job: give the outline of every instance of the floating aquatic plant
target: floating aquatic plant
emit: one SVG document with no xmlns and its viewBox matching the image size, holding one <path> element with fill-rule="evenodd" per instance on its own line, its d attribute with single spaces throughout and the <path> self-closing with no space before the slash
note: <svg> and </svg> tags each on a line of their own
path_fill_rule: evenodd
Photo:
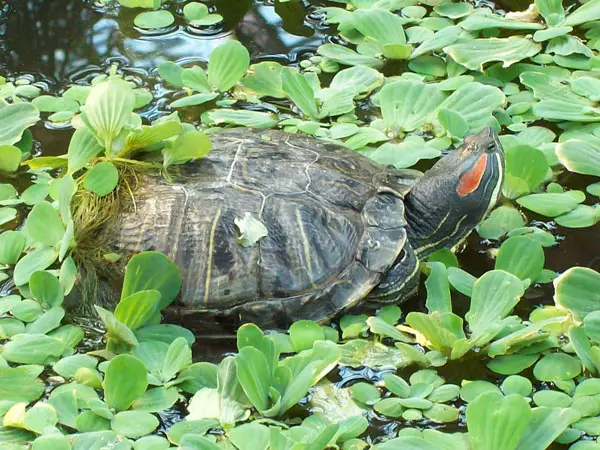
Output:
<svg viewBox="0 0 600 450">
<path fill-rule="evenodd" d="M 561 2 L 539 0 L 528 11 L 503 15 L 471 4 L 382 0 L 342 0 L 323 10 L 345 43 L 327 43 L 293 69 L 269 60 L 251 64 L 249 52 L 233 40 L 214 50 L 207 67 L 163 63 L 158 72 L 167 86 L 179 89 L 171 108 L 202 107 L 200 127 L 181 122 L 176 113 L 145 124 L 138 113 L 153 100 L 151 93 L 113 71 L 96 78 L 90 86 L 73 85 L 59 96 L 45 95 L 36 83 L 0 79 L 0 172 L 10 177 L 27 166 L 36 179 L 25 191 L 8 183 L 0 184 L 0 222 L 3 226 L 26 214 L 23 226 L 0 233 L 0 280 L 12 280 L 17 287 L 0 299 L 0 444 L 8 448 L 61 449 L 127 448 L 282 449 L 366 448 L 543 450 L 556 441 L 576 449 L 596 448 L 598 435 L 600 352 L 599 274 L 590 268 L 572 267 L 559 275 L 545 267 L 544 249 L 558 244 L 554 235 L 530 220 L 541 214 L 563 227 L 592 227 L 600 221 L 597 203 L 600 184 L 591 179 L 586 188 L 568 189 L 555 182 L 561 170 L 599 177 L 598 84 L 595 72 L 600 2 L 596 0 L 566 10 Z M 266 333 L 251 324 L 238 329 L 238 351 L 216 364 L 192 361 L 193 333 L 177 325 L 160 324 L 160 312 L 173 301 L 182 282 L 177 267 L 160 253 L 139 254 L 129 262 L 119 303 L 113 308 L 96 308 L 106 327 L 103 345 L 85 354 L 79 347 L 85 330 L 66 321 L 63 304 L 80 276 L 72 255 L 78 233 L 73 218 L 73 200 L 83 188 L 94 196 L 109 196 L 122 180 L 122 164 L 160 171 L 205 155 L 211 146 L 205 134 L 223 126 L 278 127 L 344 144 L 383 164 L 404 168 L 438 156 L 469 133 L 487 126 L 511 131 L 500 136 L 506 153 L 505 201 L 478 226 L 478 233 L 494 246 L 495 269 L 476 277 L 459 267 L 457 259 L 439 251 L 424 265 L 427 314 L 386 307 L 375 313 L 341 317 L 339 329 L 299 320 L 285 333 Z M 118 0 L 123 8 L 145 8 L 133 22 L 142 29 L 161 29 L 181 20 L 193 27 L 215 26 L 222 18 L 203 3 L 189 2 L 175 12 L 156 0 Z M 32 128 L 40 119 L 76 129 L 64 156 L 32 157 Z M 449 385 L 431 369 L 478 354 L 501 381 L 465 380 Z M 371 409 L 389 420 L 399 418 L 404 422 L 397 435 L 371 445 L 365 414 Z M 366 367 L 386 371 L 381 380 L 366 379 L 341 387 L 323 381 L 338 368 Z M 515 309 L 536 283 L 553 283 L 554 303 L 517 315 Z M 187 407 L 187 417 L 168 428 L 165 438 L 156 434 L 159 413 L 178 403 Z M 458 417 L 467 421 L 462 433 L 410 427 L 413 421 L 455 422 Z M 309 396 L 314 408 L 305 420 L 289 421 L 289 412 Z M 385 77 L 394 61 L 405 61 L 408 70 Z M 464 316 L 454 303 L 468 300 Z M 42 381 L 44 371 L 55 376 L 50 384 Z M 518 375 L 531 368 L 531 380 Z M 412 375 L 399 377 L 396 368 Z"/>
</svg>

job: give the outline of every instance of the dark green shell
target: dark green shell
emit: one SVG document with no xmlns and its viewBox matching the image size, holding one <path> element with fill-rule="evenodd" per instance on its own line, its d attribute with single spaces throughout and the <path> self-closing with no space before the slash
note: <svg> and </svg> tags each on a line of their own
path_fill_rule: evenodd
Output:
<svg viewBox="0 0 600 450">
<path fill-rule="evenodd" d="M 240 316 L 242 320 L 276 325 L 303 318 L 318 320 L 328 318 L 357 303 L 375 287 L 400 254 L 406 244 L 406 235 L 403 198 L 419 175 L 412 171 L 396 171 L 376 165 L 366 158 L 345 148 L 312 138 L 275 131 L 234 130 L 211 136 L 213 148 L 207 157 L 184 166 L 180 177 L 171 185 L 159 178 L 145 179 L 135 194 L 135 204 L 121 215 L 118 227 L 117 247 L 133 251 L 158 250 L 172 258 L 181 269 L 184 280 L 181 298 L 176 308 L 184 312 L 221 311 Z M 269 234 L 252 247 L 246 248 L 237 243 L 239 231 L 234 221 L 248 212 L 266 226 Z"/>
</svg>

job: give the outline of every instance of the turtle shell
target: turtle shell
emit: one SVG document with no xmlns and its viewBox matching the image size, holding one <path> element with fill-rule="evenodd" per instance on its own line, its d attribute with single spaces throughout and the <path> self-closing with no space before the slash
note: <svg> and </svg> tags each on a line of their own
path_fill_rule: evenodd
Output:
<svg viewBox="0 0 600 450">
<path fill-rule="evenodd" d="M 414 171 L 398 171 L 377 165 L 361 155 L 338 145 L 308 137 L 276 131 L 252 131 L 245 129 L 227 131 L 210 136 L 214 147 L 205 158 L 186 164 L 175 181 L 168 183 L 161 178 L 146 177 L 134 195 L 135 202 L 120 215 L 116 232 L 116 247 L 133 252 L 157 250 L 172 258 L 182 271 L 184 282 L 181 294 L 174 308 L 182 313 L 224 312 L 267 326 L 283 326 L 301 318 L 317 320 L 327 319 L 360 301 L 377 285 L 407 244 L 403 197 L 421 173 Z M 244 247 L 238 243 L 239 231 L 235 221 L 249 213 L 266 227 L 268 234 L 251 247 Z"/>
</svg>

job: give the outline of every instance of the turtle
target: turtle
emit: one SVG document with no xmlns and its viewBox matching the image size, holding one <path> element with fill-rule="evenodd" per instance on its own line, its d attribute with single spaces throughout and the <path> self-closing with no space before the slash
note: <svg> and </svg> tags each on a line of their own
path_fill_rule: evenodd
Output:
<svg viewBox="0 0 600 450">
<path fill-rule="evenodd" d="M 330 141 L 274 130 L 229 129 L 211 135 L 212 149 L 206 157 L 186 163 L 172 181 L 159 176 L 146 176 L 133 194 L 133 203 L 119 212 L 116 224 L 110 227 L 111 244 L 115 250 L 131 252 L 161 251 L 179 266 L 184 280 L 180 296 L 166 312 L 170 319 L 184 322 L 188 328 L 199 329 L 209 318 L 218 321 L 252 322 L 264 327 L 285 329 L 290 323 L 302 319 L 324 322 L 363 303 L 372 305 L 401 304 L 415 292 L 419 278 L 419 262 L 437 249 L 454 247 L 471 232 L 498 200 L 504 174 L 504 153 L 497 135 L 490 127 L 466 137 L 461 146 L 442 157 L 426 173 L 377 164 L 365 155 Z M 265 231 L 256 241 L 242 245 L 240 224 L 245 217 Z"/>
</svg>

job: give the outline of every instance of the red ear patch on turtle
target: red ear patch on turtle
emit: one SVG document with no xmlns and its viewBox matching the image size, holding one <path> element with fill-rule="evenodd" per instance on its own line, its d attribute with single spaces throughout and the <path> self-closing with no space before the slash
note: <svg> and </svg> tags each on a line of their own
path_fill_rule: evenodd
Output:
<svg viewBox="0 0 600 450">
<path fill-rule="evenodd" d="M 487 166 L 487 154 L 482 154 L 478 159 L 470 170 L 462 175 L 458 185 L 456 191 L 459 196 L 463 197 L 475 191 L 479 186 Z"/>
</svg>

